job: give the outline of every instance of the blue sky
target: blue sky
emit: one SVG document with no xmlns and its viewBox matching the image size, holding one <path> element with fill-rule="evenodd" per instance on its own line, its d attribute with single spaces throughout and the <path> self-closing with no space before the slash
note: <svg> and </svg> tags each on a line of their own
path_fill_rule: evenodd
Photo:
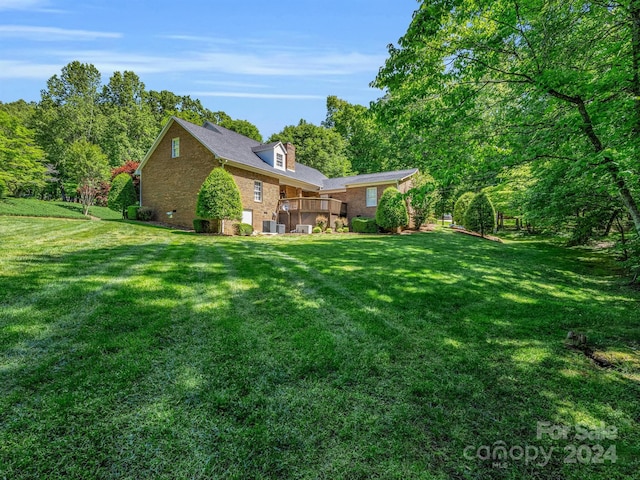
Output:
<svg viewBox="0 0 640 480">
<path fill-rule="evenodd" d="M 96 65 L 105 84 L 114 71 L 133 70 L 149 89 L 166 90 L 200 99 L 208 109 L 225 111 L 234 118 L 246 119 L 257 125 L 265 138 L 302 119 L 318 124 L 326 117 L 326 96 L 335 95 L 352 103 L 367 104 L 382 94 L 368 86 L 387 57 L 387 44 L 396 42 L 405 32 L 418 5 L 416 0 L 333 0 L 154 1 L 120 0 L 82 2 L 61 0 L 0 0 L 0 102 L 20 100 L 37 101 L 49 78 L 74 59 Z"/>
</svg>

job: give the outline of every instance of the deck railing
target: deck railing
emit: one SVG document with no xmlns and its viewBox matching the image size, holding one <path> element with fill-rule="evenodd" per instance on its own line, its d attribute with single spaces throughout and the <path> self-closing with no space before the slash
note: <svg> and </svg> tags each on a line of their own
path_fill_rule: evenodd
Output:
<svg viewBox="0 0 640 480">
<path fill-rule="evenodd" d="M 296 197 L 292 198 L 287 198 L 279 200 L 278 210 L 281 212 L 317 213 L 324 213 L 336 215 L 341 215 L 346 214 L 346 204 L 339 200 L 330 198 L 306 197 Z"/>
</svg>

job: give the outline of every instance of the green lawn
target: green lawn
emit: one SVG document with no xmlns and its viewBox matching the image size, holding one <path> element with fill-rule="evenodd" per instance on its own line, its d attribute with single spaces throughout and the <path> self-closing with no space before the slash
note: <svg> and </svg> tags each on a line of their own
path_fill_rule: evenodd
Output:
<svg viewBox="0 0 640 480">
<path fill-rule="evenodd" d="M 4 199 L 0 199 L 0 215 L 48 217 L 83 219 L 89 219 L 82 214 L 83 209 L 81 204 L 58 201 L 44 201 L 28 198 L 8 198 Z M 105 207 L 92 206 L 89 210 L 89 214 L 95 217 L 107 220 L 117 220 L 122 218 L 121 212 L 117 212 Z"/>
<path fill-rule="evenodd" d="M 640 292 L 625 285 L 604 254 L 565 249 L 534 241 L 495 243 L 446 231 L 406 236 L 331 235 L 242 238 L 202 236 L 131 223 L 8 217 L 0 218 L 0 479 L 68 478 L 195 479 L 206 478 L 439 479 L 452 478 L 637 479 L 640 454 Z M 601 368 L 580 352 L 563 346 L 568 330 L 585 332 L 593 349 L 612 361 L 614 368 Z M 571 428 L 566 439 L 536 436 L 538 421 Z M 501 466 L 477 457 L 504 444 L 514 457 Z M 616 438 L 576 439 L 578 423 L 591 432 L 615 426 Z M 520 449 L 540 451 L 552 452 L 548 461 L 519 458 Z M 599 455 L 615 448 L 617 458 Z"/>
</svg>

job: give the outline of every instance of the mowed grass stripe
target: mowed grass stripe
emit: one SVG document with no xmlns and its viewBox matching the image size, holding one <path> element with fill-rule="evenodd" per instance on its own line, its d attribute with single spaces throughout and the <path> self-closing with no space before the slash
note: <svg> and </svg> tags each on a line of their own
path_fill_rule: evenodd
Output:
<svg viewBox="0 0 640 480">
<path fill-rule="evenodd" d="M 639 386 L 617 371 L 598 369 L 582 354 L 562 347 L 566 326 L 578 325 L 597 341 L 629 343 L 638 324 L 638 295 L 611 281 L 610 271 L 593 256 L 536 245 L 496 245 L 447 233 L 401 237 L 355 236 L 321 236 L 241 239 L 192 235 L 118 222 L 99 222 L 94 248 L 75 246 L 73 236 L 60 238 L 40 272 L 31 266 L 0 287 L 30 294 L 42 280 L 72 284 L 83 299 L 90 294 L 91 313 L 87 317 L 78 309 L 76 329 L 72 310 L 65 311 L 68 342 L 43 346 L 42 355 L 24 359 L 24 373 L 43 367 L 41 381 L 24 381 L 24 393 L 0 402 L 0 476 L 12 478 L 489 478 L 584 478 L 634 478 L 640 434 L 637 424 Z M 559 455 L 544 469 L 513 462 L 507 469 L 494 469 L 491 463 L 463 458 L 464 447 L 504 441 L 507 445 L 540 444 L 562 448 L 564 443 L 535 439 L 538 419 L 563 424 L 606 422 L 619 428 L 619 461 L 613 465 L 565 465 Z M 124 259 L 140 267 L 98 271 L 87 287 L 73 281 L 77 271 Z M 46 245 L 26 246 L 15 255 L 37 257 Z M 125 278 L 100 291 L 99 283 L 119 274 Z M 58 292 L 71 303 L 72 291 Z M 59 362 L 47 365 L 47 355 Z"/>
</svg>

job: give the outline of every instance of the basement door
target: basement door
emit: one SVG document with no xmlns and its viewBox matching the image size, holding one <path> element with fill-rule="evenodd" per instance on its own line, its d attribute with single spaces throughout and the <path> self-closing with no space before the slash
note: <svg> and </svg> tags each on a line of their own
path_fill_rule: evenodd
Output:
<svg viewBox="0 0 640 480">
<path fill-rule="evenodd" d="M 245 223 L 253 226 L 253 211 L 251 210 L 243 210 L 242 215 L 242 223 Z"/>
</svg>

